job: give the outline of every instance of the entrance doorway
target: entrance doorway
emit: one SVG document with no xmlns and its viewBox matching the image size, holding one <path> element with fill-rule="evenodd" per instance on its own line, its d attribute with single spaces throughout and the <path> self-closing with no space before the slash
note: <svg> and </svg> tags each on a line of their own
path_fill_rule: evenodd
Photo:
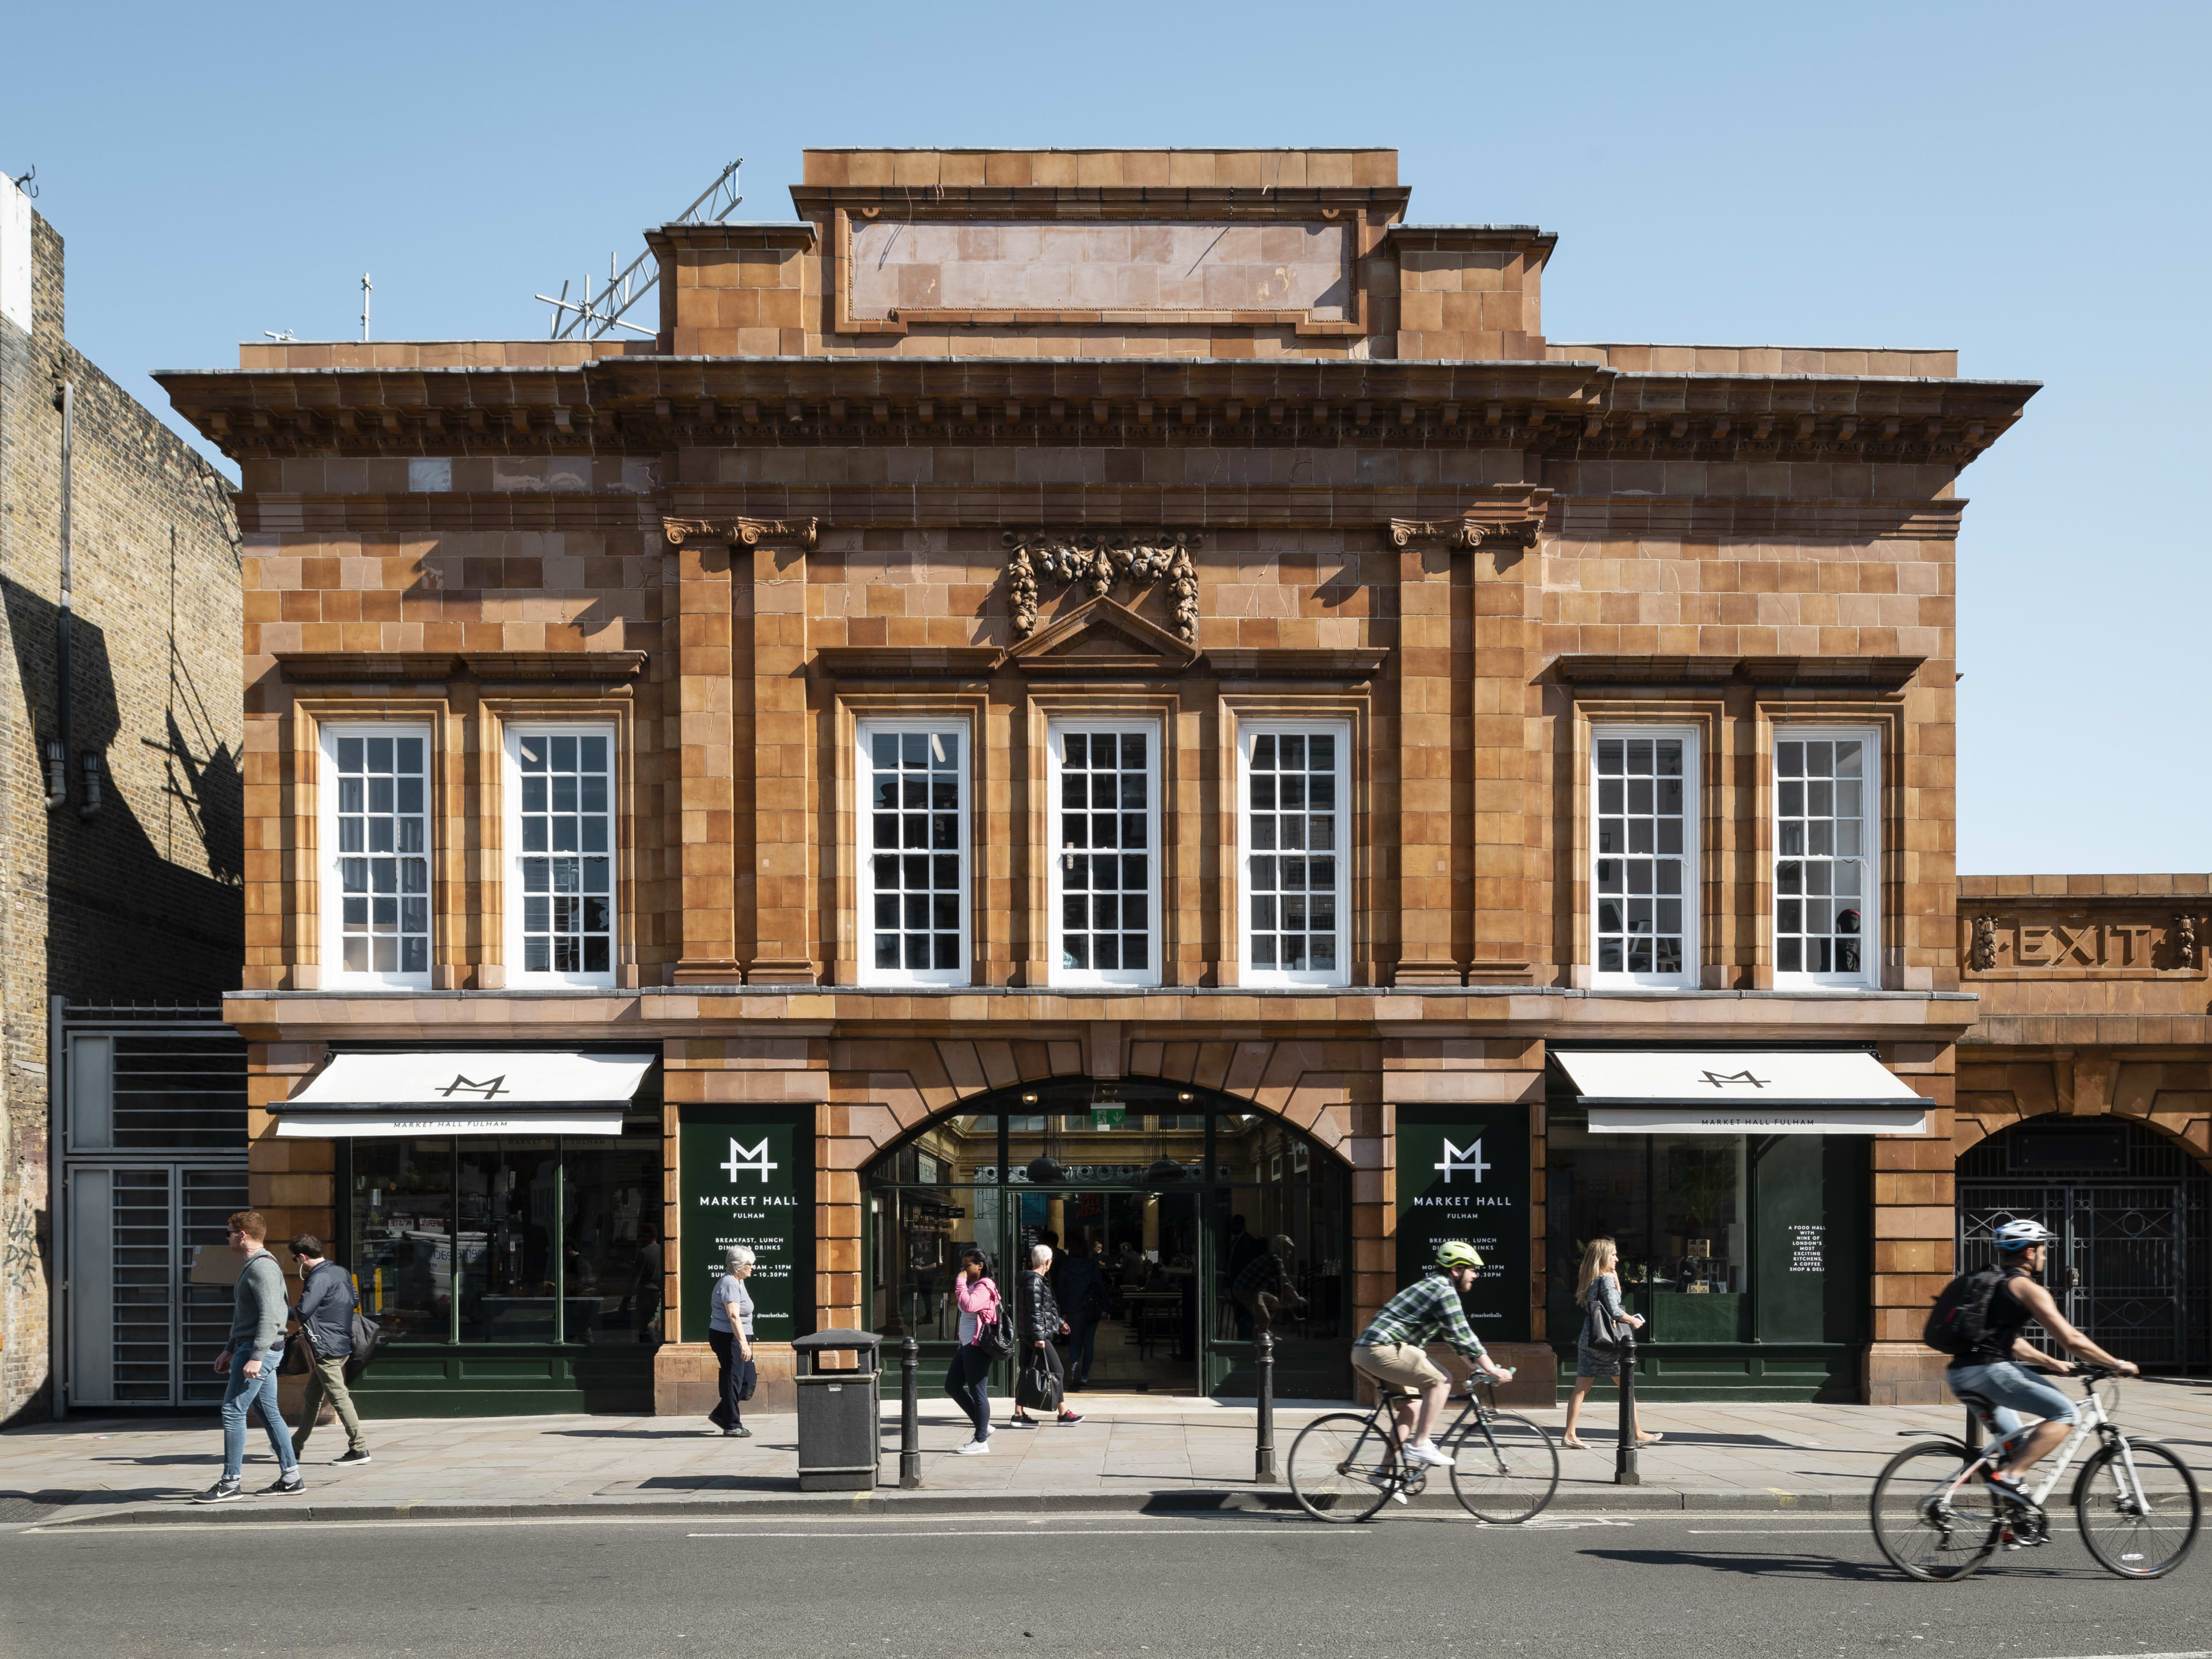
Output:
<svg viewBox="0 0 2212 1659">
<path fill-rule="evenodd" d="M 1060 1079 L 985 1096 L 881 1155 L 866 1173 L 865 1303 L 869 1326 L 893 1341 L 913 1334 L 927 1356 L 951 1358 L 959 1327 L 951 1285 L 965 1249 L 981 1249 L 1009 1301 L 1036 1245 L 1054 1251 L 1049 1279 L 1072 1329 L 1060 1346 L 1072 1377 L 1085 1376 L 1088 1390 L 1249 1397 L 1255 1390 L 1255 1336 L 1264 1322 L 1276 1340 L 1276 1392 L 1284 1398 L 1342 1398 L 1349 1392 L 1349 1175 L 1342 1161 L 1310 1138 L 1235 1097 L 1158 1079 Z"/>
<path fill-rule="evenodd" d="M 2186 1152 L 2141 1125 L 2113 1117 L 2072 1119 L 2042 1117 L 2016 1124 L 1970 1149 L 1956 1166 L 1960 1270 L 1972 1271 L 1992 1260 L 1994 1229 L 2015 1218 L 2037 1220 L 2059 1237 L 2048 1252 L 2044 1279 L 2065 1317 L 2114 1354 L 2158 1372 L 2203 1372 L 2212 1366 L 2212 1177 Z"/>
</svg>

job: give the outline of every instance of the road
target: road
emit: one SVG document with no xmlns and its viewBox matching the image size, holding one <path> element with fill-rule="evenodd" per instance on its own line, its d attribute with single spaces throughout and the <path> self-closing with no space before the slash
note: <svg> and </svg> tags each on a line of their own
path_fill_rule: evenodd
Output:
<svg viewBox="0 0 2212 1659">
<path fill-rule="evenodd" d="M 2136 1584 L 2107 1577 L 2069 1535 L 2039 1551 L 2003 1555 L 1965 1584 L 1905 1583 L 1880 1564 L 1863 1523 L 1849 1515 L 1574 1517 L 1522 1528 L 1484 1528 L 1450 1516 L 1401 1514 L 1373 1525 L 1332 1528 L 1294 1516 L 994 1516 L 883 1520 L 699 1519 L 184 1525 L 0 1531 L 0 1652 L 14 1659 L 50 1655 L 649 1655 L 728 1651 L 767 1656 L 1105 1656 L 1565 1654 L 1684 1659 L 1893 1654 L 1977 1659 L 2171 1655 L 2212 1648 L 2212 1550 L 2201 1551 L 2169 1580 Z"/>
</svg>

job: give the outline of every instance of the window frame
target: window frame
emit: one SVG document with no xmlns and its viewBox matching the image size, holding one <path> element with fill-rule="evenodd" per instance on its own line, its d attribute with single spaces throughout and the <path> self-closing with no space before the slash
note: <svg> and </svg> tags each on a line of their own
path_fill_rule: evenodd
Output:
<svg viewBox="0 0 2212 1659">
<path fill-rule="evenodd" d="M 1881 906 L 1885 815 L 1882 808 L 1883 727 L 1873 724 L 1775 722 L 1766 763 L 1765 817 L 1770 853 L 1766 873 L 1769 894 L 1765 923 L 1774 988 L 1850 991 L 1877 990 L 1882 987 L 1882 914 Z M 1779 866 L 1785 859 L 1780 847 L 1781 745 L 1786 742 L 1836 741 L 1854 739 L 1863 744 L 1863 850 L 1861 969 L 1857 973 L 1786 971 L 1779 967 L 1778 907 L 1786 896 L 1780 891 Z"/>
<path fill-rule="evenodd" d="M 1584 832 L 1588 850 L 1583 875 L 1589 889 L 1585 914 L 1590 982 L 1593 988 L 1672 990 L 1695 989 L 1702 987 L 1703 916 L 1703 729 L 1696 725 L 1613 720 L 1592 722 L 1589 734 Z M 1679 739 L 1684 744 L 1684 811 L 1682 969 L 1676 974 L 1608 972 L 1600 967 L 1598 909 L 1603 897 L 1599 884 L 1600 841 L 1600 753 L 1602 742 L 1615 739 Z"/>
<path fill-rule="evenodd" d="M 621 731 L 614 721 L 532 719 L 502 720 L 501 733 L 501 787 L 502 927 L 506 984 L 512 988 L 614 988 L 618 982 L 626 919 L 622 908 Z M 525 737 L 604 737 L 608 744 L 607 781 L 609 944 L 609 968 L 604 972 L 546 970 L 532 971 L 525 969 L 525 892 L 520 863 L 527 854 L 521 845 L 522 778 L 519 745 Z"/>
<path fill-rule="evenodd" d="M 975 750 L 970 721 L 951 716 L 866 716 L 854 722 L 855 815 L 852 838 L 855 934 L 854 957 L 860 986 L 965 987 L 974 983 L 974 929 L 975 893 L 972 811 Z M 963 752 L 954 769 L 958 790 L 957 813 L 959 869 L 959 928 L 958 965 L 951 969 L 878 969 L 873 965 L 875 930 L 872 832 L 873 763 L 870 740 L 877 735 L 945 734 L 957 738 Z"/>
<path fill-rule="evenodd" d="M 1238 985 L 1258 988 L 1340 988 L 1351 985 L 1351 878 L 1352 825 L 1351 758 L 1352 725 L 1346 720 L 1268 717 L 1238 720 L 1237 732 L 1235 794 L 1237 839 L 1235 913 Z M 1337 838 L 1334 890 L 1336 966 L 1328 969 L 1261 969 L 1255 966 L 1252 950 L 1250 860 L 1254 854 L 1250 804 L 1251 750 L 1256 737 L 1330 735 L 1337 743 L 1335 763 Z"/>
<path fill-rule="evenodd" d="M 318 782 L 317 800 L 318 868 L 317 934 L 322 967 L 320 982 L 325 988 L 428 989 L 432 984 L 438 945 L 436 812 L 437 756 L 434 721 L 395 719 L 321 722 L 317 723 Z M 346 855 L 338 847 L 339 785 L 337 744 L 342 738 L 419 737 L 424 746 L 422 823 L 427 927 L 424 969 L 419 972 L 349 971 L 344 967 L 342 908 L 343 895 L 337 860 Z"/>
<path fill-rule="evenodd" d="M 1154 719 L 1107 716 L 1097 718 L 1055 714 L 1047 720 L 1046 763 L 1046 823 L 1048 984 L 1054 988 L 1150 988 L 1163 984 L 1162 896 L 1164 879 L 1162 844 L 1164 723 Z M 1148 739 L 1147 836 L 1149 967 L 1144 970 L 1063 968 L 1063 878 L 1066 867 L 1061 830 L 1063 739 L 1070 731 L 1080 733 L 1144 734 Z"/>
</svg>

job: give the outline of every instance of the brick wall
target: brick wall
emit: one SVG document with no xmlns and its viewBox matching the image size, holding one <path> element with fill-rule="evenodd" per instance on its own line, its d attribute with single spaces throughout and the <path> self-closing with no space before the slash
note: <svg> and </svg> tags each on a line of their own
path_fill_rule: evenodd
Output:
<svg viewBox="0 0 2212 1659">
<path fill-rule="evenodd" d="M 63 238 L 34 216 L 34 326 L 29 335 L 0 321 L 0 617 L 8 649 L 0 678 L 0 860 L 9 895 L 0 911 L 0 993 L 6 1122 L 0 1158 L 0 1422 L 46 1410 L 49 1252 L 47 1048 L 49 994 L 80 1001 L 213 1000 L 236 984 L 243 927 L 238 561 L 230 489 L 218 473 L 64 339 Z M 51 812 L 44 802 L 43 744 L 59 737 L 56 677 L 60 551 L 60 416 L 53 396 L 64 380 L 74 386 L 71 799 Z M 100 806 L 88 817 L 81 757 L 99 757 Z"/>
</svg>

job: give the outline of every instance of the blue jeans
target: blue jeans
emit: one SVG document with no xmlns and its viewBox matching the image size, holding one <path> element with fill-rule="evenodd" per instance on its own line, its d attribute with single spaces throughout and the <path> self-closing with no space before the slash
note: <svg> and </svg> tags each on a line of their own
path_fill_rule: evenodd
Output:
<svg viewBox="0 0 2212 1659">
<path fill-rule="evenodd" d="M 223 1480 L 234 1481 L 240 1478 L 245 1452 L 248 1412 L 257 1404 L 282 1470 L 287 1475 L 298 1467 L 289 1432 L 278 1409 L 276 1368 L 283 1352 L 281 1341 L 264 1354 L 259 1376 L 248 1380 L 242 1370 L 252 1351 L 250 1342 L 234 1345 L 221 1407 L 224 1446 Z"/>
<path fill-rule="evenodd" d="M 2073 1425 L 2078 1419 L 2078 1407 L 2057 1386 L 2016 1362 L 2008 1360 L 1990 1364 L 1954 1366 L 1946 1370 L 1947 1381 L 1954 1395 L 1970 1393 L 1988 1398 L 1996 1407 L 1993 1415 L 2002 1436 L 2014 1435 L 2030 1419 L 2057 1420 Z"/>
<path fill-rule="evenodd" d="M 945 1390 L 970 1418 L 975 1440 L 985 1441 L 990 1437 L 991 1429 L 988 1387 L 990 1359 L 979 1345 L 971 1342 L 960 1347 L 952 1360 L 945 1378 Z"/>
</svg>

